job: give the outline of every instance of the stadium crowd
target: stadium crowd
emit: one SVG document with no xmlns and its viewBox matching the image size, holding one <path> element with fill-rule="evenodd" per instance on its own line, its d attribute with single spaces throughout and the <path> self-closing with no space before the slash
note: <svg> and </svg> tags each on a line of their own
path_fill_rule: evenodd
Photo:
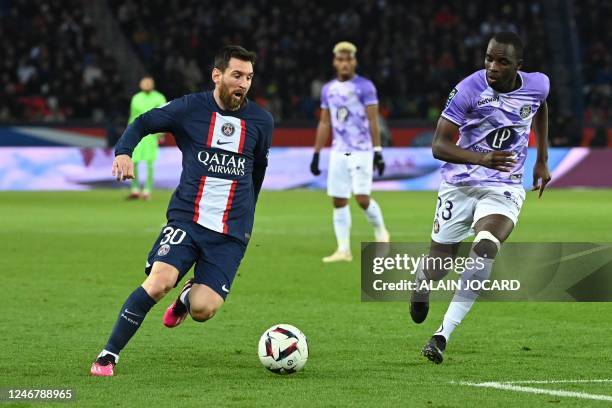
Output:
<svg viewBox="0 0 612 408">
<path fill-rule="evenodd" d="M 525 70 L 551 71 L 547 37 L 541 0 L 522 2 L 475 0 L 456 8 L 453 2 L 409 2 L 386 0 L 356 0 L 349 9 L 339 2 L 313 2 L 305 0 L 257 0 L 245 3 L 229 0 L 211 7 L 198 0 L 107 0 L 122 30 L 149 71 L 156 77 L 158 87 L 169 99 L 208 87 L 211 56 L 223 44 L 238 43 L 256 51 L 259 57 L 251 96 L 272 111 L 278 123 L 288 119 L 312 119 L 317 117 L 320 91 L 324 83 L 332 77 L 331 48 L 336 41 L 349 40 L 358 45 L 359 71 L 373 80 L 378 88 L 382 116 L 391 119 L 436 119 L 448 93 L 459 80 L 482 65 L 485 40 L 496 30 L 517 31 L 526 42 Z M 119 112 L 125 117 L 129 94 L 136 86 L 122 84 L 114 60 L 103 45 L 83 10 L 83 0 L 0 0 L 0 40 L 4 54 L 0 74 L 4 85 L 0 91 L 0 120 L 60 121 L 76 118 L 100 121 Z M 607 29 L 601 1 L 573 2 L 583 58 L 585 117 L 588 121 L 608 121 L 611 81 L 611 30 Z M 554 88 L 548 102 L 554 104 Z"/>
<path fill-rule="evenodd" d="M 111 110 L 116 108 L 125 109 L 124 88 L 116 68 L 116 63 L 100 41 L 90 21 L 84 14 L 80 0 L 3 0 L 0 4 L 0 45 L 3 55 L 0 65 L 0 77 L 3 85 L 0 89 L 0 121 L 6 122 L 17 120 L 51 122 L 60 122 L 71 119 L 86 119 L 100 122 L 105 119 Z"/>
<path fill-rule="evenodd" d="M 603 2 L 596 0 L 587 0 L 574 3 L 574 7 L 581 54 L 583 75 L 583 89 L 585 109 L 585 120 L 596 125 L 612 120 L 610 109 L 612 97 L 612 52 L 610 46 L 612 42 L 612 28 L 609 23 L 609 17 L 612 13 L 612 2 Z"/>
<path fill-rule="evenodd" d="M 342 3 L 330 2 L 256 0 L 238 8 L 236 0 L 220 3 L 218 7 L 207 7 L 197 0 L 168 1 L 164 0 L 109 0 L 122 27 L 148 68 L 161 80 L 160 85 L 169 97 L 202 88 L 207 82 L 211 53 L 225 42 L 240 43 L 257 51 L 259 56 L 255 94 L 274 114 L 277 120 L 288 118 L 313 118 L 317 110 L 320 90 L 325 81 L 332 77 L 331 49 L 338 40 L 350 40 L 358 45 L 359 71 L 374 80 L 378 87 L 383 116 L 390 118 L 437 118 L 446 96 L 456 82 L 483 64 L 483 45 L 491 33 L 501 30 L 516 30 L 528 41 L 527 69 L 547 71 L 545 34 L 539 22 L 542 17 L 539 2 L 507 2 L 503 4 L 482 0 L 472 1 L 466 7 L 456 8 L 445 2 L 411 2 L 376 0 L 361 0 L 351 3 L 355 7 L 347 8 Z"/>
</svg>

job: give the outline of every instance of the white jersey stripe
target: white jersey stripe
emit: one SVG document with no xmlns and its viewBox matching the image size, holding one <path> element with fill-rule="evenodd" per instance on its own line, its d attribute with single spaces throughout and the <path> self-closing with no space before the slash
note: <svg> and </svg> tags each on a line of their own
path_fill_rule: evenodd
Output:
<svg viewBox="0 0 612 408">
<path fill-rule="evenodd" d="M 197 210 L 194 216 L 194 221 L 206 228 L 222 233 L 227 233 L 227 229 L 225 223 L 227 216 L 225 216 L 231 197 L 233 181 L 209 176 L 210 177 L 203 177 L 200 185 L 201 195 L 198 193 L 199 201 L 196 199 Z"/>
<path fill-rule="evenodd" d="M 223 225 L 223 233 L 226 234 L 228 233 L 228 229 L 227 220 L 231 209 L 237 183 L 237 182 L 238 181 L 234 180 L 231 185 L 228 199 L 226 205 L 225 211 L 224 212 L 222 221 Z"/>
<path fill-rule="evenodd" d="M 194 215 L 192 220 L 197 223 L 199 221 L 200 207 L 200 203 L 203 191 L 203 188 L 205 184 L 206 180 L 206 176 L 202 176 L 200 180 L 199 186 L 194 205 Z"/>
<path fill-rule="evenodd" d="M 230 116 L 223 116 L 216 112 L 215 111 L 214 128 L 208 139 L 208 145 L 211 147 L 220 149 L 236 153 L 241 153 L 244 143 L 244 139 L 246 131 L 244 121 L 238 118 Z"/>
<path fill-rule="evenodd" d="M 207 228 L 224 234 L 228 233 L 227 221 L 231 208 L 237 181 L 228 180 L 204 175 L 200 181 L 198 192 L 195 200 L 193 221 Z M 206 146 L 235 153 L 242 153 L 246 136 L 246 125 L 245 121 L 235 117 L 221 115 L 217 112 L 213 112 L 206 142 Z"/>
</svg>

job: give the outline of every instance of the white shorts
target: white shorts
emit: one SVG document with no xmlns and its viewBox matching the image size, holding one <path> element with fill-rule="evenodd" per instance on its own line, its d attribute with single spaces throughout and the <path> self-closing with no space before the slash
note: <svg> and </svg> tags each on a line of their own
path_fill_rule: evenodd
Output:
<svg viewBox="0 0 612 408">
<path fill-rule="evenodd" d="M 343 198 L 350 198 L 352 193 L 356 195 L 370 195 L 372 187 L 373 169 L 373 151 L 363 151 L 347 153 L 332 151 L 330 157 L 327 184 L 327 194 L 332 197 Z"/>
<path fill-rule="evenodd" d="M 433 227 L 431 236 L 433 241 L 444 244 L 458 243 L 474 233 L 473 227 L 476 222 L 487 215 L 500 214 L 510 218 L 516 226 L 521 208 L 525 198 L 525 191 L 521 185 L 515 186 L 492 187 L 476 186 L 456 186 L 443 182 L 439 190 Z"/>
</svg>

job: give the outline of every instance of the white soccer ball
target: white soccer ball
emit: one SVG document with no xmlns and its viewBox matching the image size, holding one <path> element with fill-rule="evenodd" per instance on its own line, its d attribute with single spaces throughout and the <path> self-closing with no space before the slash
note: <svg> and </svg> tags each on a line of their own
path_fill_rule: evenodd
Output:
<svg viewBox="0 0 612 408">
<path fill-rule="evenodd" d="M 260 360 L 264 367 L 273 372 L 279 374 L 290 374 L 301 370 L 306 363 L 309 355 L 307 340 L 306 336 L 298 329 L 294 326 L 287 324 L 277 324 L 265 331 L 259 340 L 258 353 Z"/>
</svg>

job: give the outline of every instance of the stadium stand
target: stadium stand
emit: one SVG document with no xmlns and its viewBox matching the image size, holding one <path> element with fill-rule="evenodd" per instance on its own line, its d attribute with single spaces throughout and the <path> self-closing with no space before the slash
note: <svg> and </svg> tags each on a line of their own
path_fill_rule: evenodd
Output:
<svg viewBox="0 0 612 408">
<path fill-rule="evenodd" d="M 61 1 L 30 0 L 1 1 L 0 8 L 0 43 L 4 55 L 0 68 L 0 75 L 3 85 L 0 89 L 0 122 L 21 120 L 43 122 L 61 122 L 73 119 L 87 119 L 96 122 L 103 121 L 112 109 L 118 105 L 125 111 L 124 87 L 116 69 L 116 63 L 99 39 L 89 19 L 85 16 L 81 2 L 77 0 Z"/>
<path fill-rule="evenodd" d="M 610 47 L 612 43 L 612 30 L 609 24 L 609 17 L 612 13 L 612 3 L 593 0 L 588 0 L 575 3 L 574 9 L 576 22 L 580 39 L 583 76 L 583 88 L 585 108 L 585 121 L 596 124 L 610 121 L 610 103 L 612 95 L 612 53 Z"/>
<path fill-rule="evenodd" d="M 212 8 L 196 0 L 177 1 L 155 0 L 109 0 L 122 28 L 151 72 L 162 80 L 159 85 L 170 97 L 201 88 L 208 82 L 208 62 L 215 49 L 228 42 L 240 43 L 257 51 L 259 55 L 255 95 L 273 111 L 277 120 L 291 118 L 313 118 L 317 109 L 321 85 L 331 76 L 331 47 L 339 40 L 348 39 L 359 45 L 358 58 L 361 72 L 372 78 L 378 87 L 383 115 L 391 119 L 404 118 L 437 118 L 440 107 L 455 83 L 483 63 L 483 44 L 492 32 L 507 29 L 518 31 L 528 42 L 527 69 L 547 71 L 546 61 L 547 43 L 541 24 L 541 7 L 538 1 L 528 4 L 508 2 L 501 6 L 497 3 L 483 0 L 470 2 L 466 7 L 457 8 L 439 2 L 358 1 L 349 9 L 335 2 L 309 2 L 304 0 L 278 1 L 259 0 L 240 7 L 241 13 L 234 13 L 238 3 L 229 1 Z M 164 26 L 164 36 L 158 32 Z M 479 20 L 484 13 L 486 20 Z"/>
<path fill-rule="evenodd" d="M 554 145 L 576 145 L 581 143 L 580 127 L 584 124 L 599 129 L 609 124 L 612 75 L 612 56 L 608 46 L 612 41 L 612 32 L 605 22 L 611 6 L 594 0 L 570 2 L 580 49 L 584 118 L 554 110 L 556 101 L 550 43 L 554 40 L 545 23 L 546 0 L 522 2 L 475 0 L 458 7 L 456 2 L 409 2 L 390 0 L 356 0 L 350 9 L 337 2 L 256 0 L 244 4 L 232 0 L 216 4 L 194 0 L 106 0 L 106 4 L 144 67 L 156 77 L 158 87 L 169 99 L 208 87 L 211 58 L 216 49 L 227 43 L 239 43 L 257 52 L 259 58 L 251 97 L 272 111 L 279 124 L 300 120 L 313 121 L 317 116 L 321 86 L 332 76 L 330 49 L 337 40 L 349 39 L 358 45 L 359 71 L 374 80 L 378 88 L 382 116 L 392 121 L 411 119 L 434 123 L 448 93 L 457 81 L 482 65 L 484 44 L 490 33 L 501 30 L 517 31 L 526 42 L 525 70 L 546 72 L 553 77 L 553 86 L 549 100 L 551 111 L 551 136 Z M 0 0 L 0 40 L 5 56 L 0 67 L 3 86 L 0 90 L 0 122 L 59 122 L 80 119 L 95 123 L 124 122 L 129 96 L 136 85 L 125 86 L 116 62 L 100 39 L 87 12 L 88 3 L 83 0 L 68 0 L 69 6 L 58 0 Z"/>
</svg>

